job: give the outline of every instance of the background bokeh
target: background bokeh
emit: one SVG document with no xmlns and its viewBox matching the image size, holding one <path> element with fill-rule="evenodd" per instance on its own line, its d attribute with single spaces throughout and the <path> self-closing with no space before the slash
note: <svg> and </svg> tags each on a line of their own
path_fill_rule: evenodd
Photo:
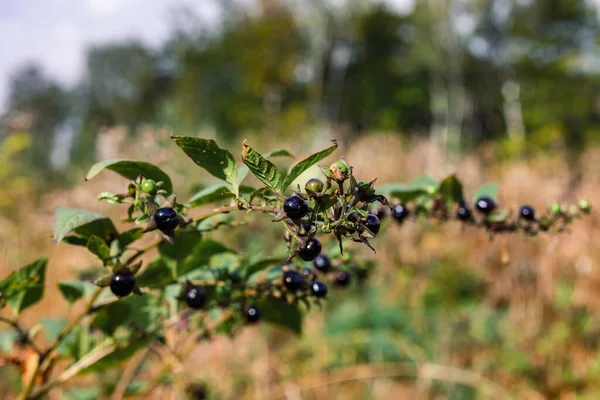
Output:
<svg viewBox="0 0 600 400">
<path fill-rule="evenodd" d="M 99 191 L 123 192 L 125 181 L 108 173 L 83 184 L 84 172 L 97 160 L 119 157 L 151 161 L 170 173 L 181 199 L 212 179 L 186 159 L 169 139 L 170 132 L 213 138 L 239 156 L 244 137 L 262 152 L 284 147 L 300 158 L 336 139 L 359 179 L 379 178 L 377 183 L 408 181 L 426 172 L 438 179 L 456 171 L 469 193 L 488 180 L 500 183 L 500 203 L 513 209 L 526 202 L 541 210 L 554 201 L 572 202 L 582 197 L 600 205 L 600 26 L 598 2 L 582 0 L 415 0 L 411 1 L 321 0 L 202 1 L 195 4 L 154 0 L 121 6 L 116 2 L 56 0 L 51 13 L 26 1 L 0 3 L 3 20 L 20 17 L 4 27 L 3 36 L 30 38 L 0 43 L 3 56 L 20 55 L 35 58 L 0 62 L 3 100 L 0 121 L 0 279 L 39 256 L 51 254 L 45 301 L 23 314 L 23 323 L 32 325 L 41 318 L 63 318 L 74 313 L 59 295 L 55 283 L 95 264 L 82 249 L 52 244 L 53 211 L 59 205 L 93 210 L 119 219 L 126 211 L 96 201 Z M 467 399 L 512 397 L 526 399 L 595 399 L 600 389 L 600 247 L 596 244 L 600 221 L 595 213 L 558 236 L 490 238 L 483 232 L 453 224 L 411 221 L 399 226 L 389 223 L 384 235 L 373 242 L 378 254 L 360 250 L 360 256 L 376 260 L 379 269 L 365 284 L 332 293 L 323 312 L 309 313 L 302 338 L 264 326 L 248 328 L 234 339 L 222 338 L 199 345 L 182 365 L 181 383 L 159 385 L 150 397 L 176 396 L 192 385 L 206 389 L 214 399 L 265 399 L 284 395 L 291 399 L 382 399 L 386 398 Z M 248 238 L 243 227 L 228 239 L 247 249 L 280 244 L 270 231 Z M 0 371 L 0 398 L 10 397 L 19 386 L 17 372 L 3 367 Z M 99 383 L 88 377 L 53 393 L 50 398 L 73 398 L 72 387 L 96 388 Z M 105 18 L 89 20 L 80 4 L 86 4 Z M 76 43 L 49 46 L 61 32 Z M 45 50 L 35 54 L 20 49 L 15 43 Z M 29 30 L 34 21 L 40 21 L 38 34 Z M 101 378 L 104 386 L 118 371 Z M 135 19 L 131 33 L 122 28 Z"/>
</svg>

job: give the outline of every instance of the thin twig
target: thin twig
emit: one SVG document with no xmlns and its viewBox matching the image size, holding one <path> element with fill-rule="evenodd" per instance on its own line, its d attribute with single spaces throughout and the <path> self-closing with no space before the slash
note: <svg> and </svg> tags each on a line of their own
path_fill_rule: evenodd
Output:
<svg viewBox="0 0 600 400">
<path fill-rule="evenodd" d="M 17 321 L 14 321 L 10 319 L 0 316 L 0 322 L 3 322 L 13 327 L 19 334 L 26 343 L 39 355 L 43 354 L 41 350 L 29 336 L 28 331 L 24 329 L 19 325 Z"/>
<path fill-rule="evenodd" d="M 130 383 L 134 378 L 140 366 L 145 360 L 150 350 L 151 349 L 147 348 L 145 350 L 130 360 L 123 372 L 120 379 L 111 396 L 111 400 L 119 400 L 123 398 L 128 387 Z"/>
</svg>

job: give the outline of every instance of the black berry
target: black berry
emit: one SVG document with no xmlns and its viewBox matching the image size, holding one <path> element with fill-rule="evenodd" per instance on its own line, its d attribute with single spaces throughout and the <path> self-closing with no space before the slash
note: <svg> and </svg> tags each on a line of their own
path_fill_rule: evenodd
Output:
<svg viewBox="0 0 600 400">
<path fill-rule="evenodd" d="M 304 217 L 308 213 L 309 209 L 308 205 L 305 200 L 304 200 L 298 196 L 292 196 L 286 200 L 283 207 L 286 216 L 292 219 L 299 219 Z"/>
<path fill-rule="evenodd" d="M 320 254 L 314 261 L 314 267 L 320 272 L 324 273 L 328 272 L 331 266 L 331 264 L 329 259 L 326 255 Z"/>
<path fill-rule="evenodd" d="M 324 283 L 320 281 L 314 281 L 311 286 L 311 291 L 314 296 L 318 298 L 325 298 L 327 294 L 327 285 Z"/>
<path fill-rule="evenodd" d="M 395 206 L 394 207 L 392 211 L 392 215 L 395 220 L 400 223 L 404 221 L 409 214 L 408 210 L 404 205 L 400 204 L 399 204 Z"/>
<path fill-rule="evenodd" d="M 178 223 L 177 216 L 177 212 L 172 208 L 167 207 L 158 209 L 154 215 L 154 220 L 156 224 L 157 228 L 163 232 L 171 232 L 177 227 Z"/>
<path fill-rule="evenodd" d="M 355 223 L 360 219 L 360 215 L 356 212 L 352 212 L 348 217 L 348 221 Z"/>
<path fill-rule="evenodd" d="M 283 283 L 285 287 L 289 290 L 294 291 L 301 289 L 304 281 L 303 275 L 299 272 L 295 270 L 289 270 L 283 273 Z"/>
<path fill-rule="evenodd" d="M 303 248 L 299 250 L 299 256 L 305 261 L 314 261 L 321 252 L 322 248 L 320 241 L 315 238 L 311 238 L 313 239 L 308 240 Z"/>
<path fill-rule="evenodd" d="M 525 220 L 530 221 L 534 221 L 535 219 L 535 211 L 533 207 L 528 205 L 525 205 L 520 208 L 520 217 Z"/>
<path fill-rule="evenodd" d="M 202 308 L 205 302 L 206 298 L 206 294 L 204 288 L 197 286 L 195 286 L 188 289 L 185 295 L 186 302 L 189 307 L 194 309 L 198 309 Z"/>
<path fill-rule="evenodd" d="M 366 219 L 365 226 L 375 235 L 379 232 L 380 228 L 380 221 L 378 217 L 372 214 L 369 214 Z"/>
<path fill-rule="evenodd" d="M 347 286 L 350 282 L 350 274 L 346 272 L 342 271 L 340 271 L 336 274 L 335 281 L 338 286 Z"/>
<path fill-rule="evenodd" d="M 489 214 L 494 210 L 496 206 L 495 202 L 492 198 L 485 196 L 478 198 L 476 202 L 476 207 L 481 213 L 485 214 Z"/>
<path fill-rule="evenodd" d="M 380 221 L 384 219 L 387 215 L 385 209 L 383 208 L 374 208 L 370 210 L 369 213 L 378 217 Z"/>
<path fill-rule="evenodd" d="M 254 323 L 258 322 L 260 318 L 260 314 L 258 309 L 256 307 L 252 306 L 251 305 L 246 312 L 246 319 L 248 323 Z"/>
<path fill-rule="evenodd" d="M 111 292 L 118 297 L 122 297 L 127 296 L 131 293 L 135 285 L 135 279 L 134 275 L 129 272 L 114 274 L 111 279 L 110 286 Z"/>
<path fill-rule="evenodd" d="M 472 213 L 470 209 L 464 204 L 460 204 L 457 210 L 457 218 L 460 220 L 464 221 L 471 220 L 472 218 Z"/>
</svg>

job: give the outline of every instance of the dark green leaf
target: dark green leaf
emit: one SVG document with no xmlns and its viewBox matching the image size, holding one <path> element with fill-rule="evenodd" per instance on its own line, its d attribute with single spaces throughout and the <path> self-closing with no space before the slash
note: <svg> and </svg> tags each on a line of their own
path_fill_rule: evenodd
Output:
<svg viewBox="0 0 600 400">
<path fill-rule="evenodd" d="M 97 312 L 92 322 L 92 326 L 110 336 L 114 334 L 118 327 L 124 325 L 128 322 L 128 318 L 131 312 L 130 306 L 123 301 L 118 301 L 109 304 Z"/>
<path fill-rule="evenodd" d="M 88 211 L 62 207 L 56 208 L 56 217 L 54 233 L 54 237 L 55 243 L 59 243 L 67 234 L 74 232 L 86 238 L 94 234 L 105 239 L 111 234 L 116 236 L 117 232 L 110 219 L 102 215 Z"/>
<path fill-rule="evenodd" d="M 275 191 L 280 191 L 283 184 L 283 179 L 279 171 L 275 165 L 266 159 L 260 154 L 244 143 L 243 145 L 242 158 L 244 163 L 257 178 L 263 183 Z"/>
<path fill-rule="evenodd" d="M 207 204 L 236 196 L 231 190 L 229 185 L 225 184 L 217 184 L 205 188 L 193 195 L 191 199 L 187 203 L 187 207 L 195 207 Z"/>
<path fill-rule="evenodd" d="M 246 278 L 248 278 L 253 275 L 270 267 L 275 266 L 280 263 L 281 263 L 282 259 L 280 258 L 269 258 L 267 259 L 263 259 L 244 266 L 242 268 L 243 273 Z"/>
<path fill-rule="evenodd" d="M 268 159 L 272 157 L 289 157 L 293 158 L 293 155 L 291 153 L 284 149 L 279 149 L 272 151 L 265 154 L 262 156 L 266 159 Z M 249 169 L 246 165 L 242 165 L 238 170 L 238 175 L 240 184 L 242 182 L 243 182 L 249 171 Z"/>
<path fill-rule="evenodd" d="M 298 306 L 299 305 L 290 304 L 285 302 L 272 299 L 265 299 L 258 302 L 256 305 L 259 311 L 260 311 L 261 319 L 288 329 L 297 334 L 300 334 L 302 330 L 302 314 Z"/>
<path fill-rule="evenodd" d="M 202 234 L 196 230 L 177 230 L 175 233 L 175 239 L 173 245 L 164 242 L 159 245 L 159 252 L 162 256 L 177 260 L 182 260 L 190 255 L 194 252 L 194 248 L 199 245 L 202 239 Z"/>
<path fill-rule="evenodd" d="M 332 153 L 337 149 L 337 143 L 333 143 L 335 144 L 326 149 L 316 153 L 299 162 L 291 169 L 286 178 L 281 189 L 283 191 L 288 188 L 297 177 L 305 171 L 320 161 L 328 156 Z"/>
<path fill-rule="evenodd" d="M 103 170 L 108 169 L 115 172 L 124 177 L 131 180 L 135 180 L 139 175 L 143 175 L 146 178 L 151 179 L 157 182 L 162 181 L 163 183 L 161 188 L 171 194 L 173 190 L 171 181 L 168 175 L 159 168 L 149 163 L 141 161 L 112 159 L 102 161 L 91 167 L 85 178 L 87 180 L 91 179 Z"/>
<path fill-rule="evenodd" d="M 89 239 L 86 248 L 93 254 L 100 258 L 101 261 L 106 265 L 110 259 L 110 249 L 104 240 L 98 236 L 92 235 Z"/>
<path fill-rule="evenodd" d="M 489 182 L 491 183 L 486 183 L 479 187 L 475 192 L 473 196 L 473 202 L 477 201 L 480 197 L 486 196 L 491 198 L 495 200 L 497 198 L 499 187 L 497 183 Z"/>
<path fill-rule="evenodd" d="M 192 253 L 184 259 L 179 261 L 176 268 L 176 274 L 178 278 L 196 269 L 208 266 L 211 257 L 217 254 L 228 252 L 233 252 L 233 251 L 221 243 L 213 240 L 202 240 L 194 247 Z"/>
<path fill-rule="evenodd" d="M 161 256 L 151 262 L 141 273 L 136 276 L 136 282 L 139 287 L 150 287 L 152 288 L 161 287 L 175 280 L 173 268 Z"/>
<path fill-rule="evenodd" d="M 120 234 L 119 237 L 119 242 L 122 249 L 124 249 L 132 243 L 142 238 L 143 236 L 143 229 L 141 228 L 134 228 Z"/>
<path fill-rule="evenodd" d="M 230 152 L 219 147 L 214 140 L 210 140 L 199 138 L 180 136 L 171 137 L 181 149 L 198 165 L 206 170 L 212 175 L 229 183 L 232 185 L 234 193 L 238 193 L 238 174 L 235 160 Z"/>
<path fill-rule="evenodd" d="M 13 272 L 0 283 L 0 306 L 3 306 L 7 301 L 17 315 L 24 310 L 39 301 L 42 297 L 44 292 L 44 288 L 47 259 L 43 257 L 18 270 Z"/>
<path fill-rule="evenodd" d="M 447 203 L 459 203 L 463 198 L 463 188 L 461 183 L 459 179 L 455 175 L 451 175 L 442 181 L 440 185 L 440 192 L 442 196 Z"/>
<path fill-rule="evenodd" d="M 74 302 L 95 290 L 96 286 L 91 283 L 82 281 L 63 281 L 58 283 L 58 286 L 64 298 L 70 303 Z"/>
</svg>

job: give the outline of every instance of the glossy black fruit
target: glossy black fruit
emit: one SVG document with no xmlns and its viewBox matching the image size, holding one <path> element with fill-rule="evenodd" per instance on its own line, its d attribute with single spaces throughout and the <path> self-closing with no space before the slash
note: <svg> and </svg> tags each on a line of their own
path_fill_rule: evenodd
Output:
<svg viewBox="0 0 600 400">
<path fill-rule="evenodd" d="M 260 314 L 258 309 L 256 307 L 252 306 L 251 305 L 246 312 L 246 319 L 248 323 L 254 323 L 258 322 L 260 318 Z"/>
<path fill-rule="evenodd" d="M 303 275 L 299 272 L 295 270 L 289 270 L 283 273 L 283 283 L 285 287 L 289 290 L 294 291 L 301 289 L 304 281 Z"/>
<path fill-rule="evenodd" d="M 298 196 L 292 196 L 286 200 L 283 207 L 285 213 L 287 217 L 294 219 L 298 219 L 302 218 L 307 215 L 309 209 L 308 205 L 305 200 L 304 200 Z"/>
<path fill-rule="evenodd" d="M 178 223 L 177 217 L 177 213 L 174 209 L 169 207 L 168 207 L 158 209 L 154 215 L 155 222 L 158 229 L 164 232 L 168 232 L 173 231 L 177 227 Z"/>
<path fill-rule="evenodd" d="M 464 221 L 471 220 L 472 218 L 472 213 L 470 209 L 464 204 L 460 204 L 457 210 L 457 218 L 460 220 Z"/>
<path fill-rule="evenodd" d="M 314 296 L 318 298 L 325 298 L 327 294 L 327 285 L 324 283 L 320 281 L 314 281 L 311 286 L 311 291 Z"/>
<path fill-rule="evenodd" d="M 111 277 L 110 288 L 113 294 L 114 294 L 118 297 L 122 297 L 127 296 L 131 293 L 135 285 L 135 279 L 134 275 L 129 272 L 115 274 Z"/>
<path fill-rule="evenodd" d="M 339 286 L 348 286 L 350 282 L 351 277 L 349 273 L 343 271 L 339 271 L 336 275 L 335 280 L 336 278 L 335 283 Z"/>
<path fill-rule="evenodd" d="M 203 307 L 205 303 L 206 297 L 206 292 L 201 286 L 195 286 L 188 289 L 185 295 L 186 302 L 189 307 L 195 309 L 199 309 Z"/>
<path fill-rule="evenodd" d="M 320 272 L 325 273 L 329 271 L 331 267 L 331 264 L 329 258 L 325 255 L 321 254 L 315 259 L 313 264 L 316 269 Z"/>
<path fill-rule="evenodd" d="M 525 205 L 520 208 L 520 217 L 525 220 L 530 221 L 534 221 L 535 219 L 535 211 L 533 207 L 528 205 Z"/>
<path fill-rule="evenodd" d="M 360 216 L 358 212 L 352 212 L 348 217 L 348 221 L 355 223 L 360 219 Z"/>
<path fill-rule="evenodd" d="M 399 204 L 395 206 L 394 207 L 392 211 L 392 215 L 395 220 L 400 223 L 404 221 L 408 216 L 409 214 L 408 210 L 404 205 L 400 204 Z"/>
<path fill-rule="evenodd" d="M 369 214 L 366 219 L 365 226 L 375 235 L 379 232 L 380 228 L 380 221 L 378 217 L 372 214 Z"/>
<path fill-rule="evenodd" d="M 483 196 L 476 200 L 476 206 L 477 210 L 484 214 L 489 214 L 494 210 L 496 206 L 495 202 L 492 198 L 485 196 Z"/>
<path fill-rule="evenodd" d="M 322 246 L 319 240 L 315 238 L 311 238 L 313 239 L 308 240 L 303 248 L 299 250 L 299 256 L 305 261 L 311 261 L 315 260 L 322 250 Z"/>
</svg>

